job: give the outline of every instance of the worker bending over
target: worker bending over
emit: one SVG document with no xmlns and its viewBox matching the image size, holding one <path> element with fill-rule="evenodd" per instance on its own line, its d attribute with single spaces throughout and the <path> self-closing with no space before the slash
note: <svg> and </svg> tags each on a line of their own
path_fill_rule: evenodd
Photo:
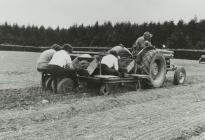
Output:
<svg viewBox="0 0 205 140">
<path fill-rule="evenodd" d="M 120 45 L 115 46 L 108 51 L 108 53 L 112 50 L 116 51 L 119 58 L 122 57 L 131 56 L 132 56 L 132 53 L 122 44 L 118 44 Z M 121 57 L 119 57 L 119 56 L 120 56 Z"/>
<path fill-rule="evenodd" d="M 119 70 L 118 62 L 118 58 L 117 58 L 118 56 L 116 51 L 115 50 L 111 50 L 108 55 L 104 56 L 101 61 L 101 64 L 102 74 L 107 75 L 114 75 L 118 76 L 119 75 L 118 68 Z"/>
</svg>

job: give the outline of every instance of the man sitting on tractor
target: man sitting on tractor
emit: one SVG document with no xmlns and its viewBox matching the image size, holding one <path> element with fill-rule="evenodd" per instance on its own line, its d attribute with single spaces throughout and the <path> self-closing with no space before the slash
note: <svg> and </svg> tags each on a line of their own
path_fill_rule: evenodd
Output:
<svg viewBox="0 0 205 140">
<path fill-rule="evenodd" d="M 53 44 L 50 49 L 43 51 L 37 61 L 37 69 L 39 72 L 43 72 L 47 70 L 48 64 L 52 58 L 55 53 L 61 49 L 61 46 L 57 44 Z"/>
<path fill-rule="evenodd" d="M 102 74 L 109 75 L 113 75 L 117 76 L 119 75 L 118 68 L 119 70 L 118 61 L 118 56 L 116 51 L 114 50 L 112 50 L 108 53 L 110 54 L 108 54 L 102 58 L 101 62 Z"/>
<path fill-rule="evenodd" d="M 152 46 L 151 42 L 152 34 L 151 35 L 148 31 L 144 33 L 143 36 L 139 37 L 133 45 L 132 47 L 133 53 L 134 54 L 138 53 L 139 51 L 146 47 L 151 46 Z"/>
</svg>

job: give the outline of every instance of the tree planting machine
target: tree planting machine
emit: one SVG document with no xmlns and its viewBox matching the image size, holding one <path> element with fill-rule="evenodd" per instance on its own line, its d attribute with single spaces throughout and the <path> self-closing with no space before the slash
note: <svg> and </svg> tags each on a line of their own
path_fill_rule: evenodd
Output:
<svg viewBox="0 0 205 140">
<path fill-rule="evenodd" d="M 122 49 L 119 54 L 120 57 L 119 62 L 119 67 L 122 71 L 121 76 L 107 75 L 102 75 L 101 62 L 102 57 L 107 54 L 106 52 L 102 53 L 103 52 L 78 52 L 71 54 L 73 60 L 77 60 L 81 64 L 87 64 L 79 67 L 76 72 L 79 83 L 87 83 L 85 85 L 91 85 L 98 84 L 99 93 L 101 95 L 107 95 L 111 93 L 111 86 L 118 84 L 124 85 L 126 83 L 134 84 L 136 89 L 137 90 L 142 88 L 157 88 L 162 87 L 166 79 L 166 76 L 169 71 L 174 71 L 173 83 L 176 85 L 183 84 L 186 79 L 186 73 L 185 68 L 180 66 L 176 66 L 171 63 L 171 58 L 172 59 L 174 55 L 173 51 L 169 51 L 164 49 L 157 49 L 151 46 L 145 48 L 134 54 Z M 53 76 L 48 73 L 42 73 L 42 84 L 43 88 L 48 89 L 49 88 L 58 93 L 69 93 L 72 89 L 73 91 L 74 83 L 71 78 L 64 76 L 59 77 Z M 81 57 L 81 54 L 89 54 L 93 57 Z"/>
</svg>

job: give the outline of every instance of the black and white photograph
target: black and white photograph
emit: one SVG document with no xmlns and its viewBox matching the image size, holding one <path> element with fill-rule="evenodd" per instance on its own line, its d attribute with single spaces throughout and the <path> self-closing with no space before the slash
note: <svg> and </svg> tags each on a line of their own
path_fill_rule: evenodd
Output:
<svg viewBox="0 0 205 140">
<path fill-rule="evenodd" d="M 0 140 L 205 140 L 205 0 L 200 0 L 0 0 Z"/>
</svg>

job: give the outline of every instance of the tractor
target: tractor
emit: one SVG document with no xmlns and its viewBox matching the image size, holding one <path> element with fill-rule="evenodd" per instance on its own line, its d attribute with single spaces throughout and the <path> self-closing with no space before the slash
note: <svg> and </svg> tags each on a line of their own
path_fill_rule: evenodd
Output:
<svg viewBox="0 0 205 140">
<path fill-rule="evenodd" d="M 165 50 L 161 49 L 157 49 L 151 46 L 144 48 L 135 54 L 126 51 L 128 50 L 121 50 L 119 54 L 120 55 L 119 64 L 120 69 L 123 69 L 123 73 L 119 76 L 107 75 L 102 75 L 101 66 L 101 58 L 107 53 L 97 52 L 88 52 L 93 57 L 79 57 L 79 54 L 72 54 L 72 58 L 80 62 L 86 62 L 87 65 L 79 68 L 76 72 L 78 73 L 78 78 L 79 82 L 85 83 L 92 85 L 93 83 L 97 83 L 100 85 L 99 90 L 99 94 L 103 95 L 107 95 L 111 93 L 110 86 L 114 84 L 134 83 L 136 85 L 136 89 L 144 88 L 158 88 L 164 85 L 166 77 L 167 72 L 174 71 L 174 77 L 173 83 L 176 85 L 183 84 L 186 79 L 186 72 L 184 67 L 179 67 L 171 64 L 171 60 L 174 55 L 172 51 Z M 48 75 L 42 76 L 43 82 L 44 87 L 48 88 L 55 89 L 57 93 L 66 93 L 73 89 L 73 83 L 71 79 L 67 77 L 63 77 L 57 78 L 59 80 L 54 80 L 51 75 L 47 74 Z M 56 85 L 53 81 L 57 81 Z"/>
</svg>

